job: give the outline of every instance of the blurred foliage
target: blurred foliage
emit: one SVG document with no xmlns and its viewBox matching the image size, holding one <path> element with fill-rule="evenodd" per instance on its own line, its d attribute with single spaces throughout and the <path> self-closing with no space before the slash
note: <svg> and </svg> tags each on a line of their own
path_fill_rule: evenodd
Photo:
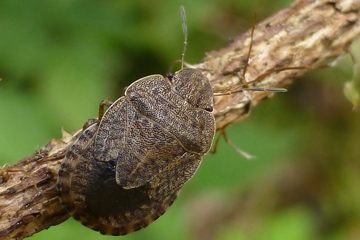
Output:
<svg viewBox="0 0 360 240">
<path fill-rule="evenodd" d="M 33 1 L 4 0 L 0 2 L 0 77 L 4 79 L 0 83 L 0 154 L 1 164 L 10 164 L 33 152 L 52 138 L 60 138 L 61 127 L 70 132 L 79 129 L 86 120 L 97 115 L 98 103 L 107 98 L 114 100 L 123 94 L 123 88 L 135 80 L 151 74 L 165 73 L 172 62 L 180 58 L 183 44 L 179 6 L 185 5 L 190 39 L 185 60 L 190 63 L 200 61 L 205 52 L 220 49 L 229 38 L 240 34 L 252 26 L 255 11 L 260 19 L 264 19 L 276 11 L 289 5 L 290 1 L 277 0 L 233 1 L 229 0 L 169 1 L 162 0 L 146 1 Z M 360 239 L 360 158 L 360 116 L 342 94 L 343 83 L 352 79 L 352 61 L 346 56 L 336 67 L 313 72 L 295 81 L 286 94 L 281 94 L 255 108 L 248 119 L 232 126 L 227 131 L 230 139 L 243 150 L 257 156 L 255 160 L 246 160 L 222 141 L 217 154 L 206 156 L 197 174 L 183 189 L 177 201 L 162 217 L 145 229 L 121 238 L 126 239 L 267 239 Z M 83 227 L 72 218 L 64 223 L 34 235 L 31 239 L 72 239 L 78 236 L 84 239 L 113 239 Z M 360 59 L 360 43 L 354 43 L 352 53 Z"/>
</svg>

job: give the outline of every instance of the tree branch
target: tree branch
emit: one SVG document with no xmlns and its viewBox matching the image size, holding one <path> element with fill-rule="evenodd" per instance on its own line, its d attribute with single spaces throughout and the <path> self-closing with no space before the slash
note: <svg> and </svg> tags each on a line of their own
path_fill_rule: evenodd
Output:
<svg viewBox="0 0 360 240">
<path fill-rule="evenodd" d="M 336 58 L 346 51 L 351 43 L 360 34 L 360 4 L 358 0 L 302 0 L 295 2 L 292 6 L 277 13 L 256 26 L 253 39 L 253 46 L 245 75 L 246 81 L 257 79 L 265 74 L 270 70 L 298 66 L 317 66 L 325 60 L 330 60 Z M 65 221 L 70 216 L 58 201 L 55 187 L 59 166 L 68 148 L 81 133 L 81 129 L 70 135 L 63 132 L 63 138 L 59 140 L 53 139 L 36 153 L 25 158 L 13 165 L 0 169 L 0 239 L 22 239 L 42 230 Z M 244 34 L 233 39 L 231 43 L 223 49 L 209 53 L 200 64 L 192 66 L 201 70 L 210 80 L 215 91 L 219 92 L 240 84 L 245 80 L 241 78 L 246 61 L 247 54 L 251 40 L 249 31 Z M 214 113 L 218 130 L 246 117 L 251 106 L 255 106 L 265 99 L 271 97 L 274 93 L 266 92 L 247 92 L 215 97 L 215 108 Z M 299 76 L 310 69 L 295 69 L 279 72 L 275 72 L 256 82 L 252 86 L 271 87 L 282 87 L 288 85 L 291 79 Z"/>
</svg>

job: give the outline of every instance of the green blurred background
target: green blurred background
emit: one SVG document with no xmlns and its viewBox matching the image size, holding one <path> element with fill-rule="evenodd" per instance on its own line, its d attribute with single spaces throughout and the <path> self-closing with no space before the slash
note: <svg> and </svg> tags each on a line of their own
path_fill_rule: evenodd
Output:
<svg viewBox="0 0 360 240">
<path fill-rule="evenodd" d="M 336 67 L 312 72 L 294 82 L 287 93 L 281 94 L 253 109 L 249 118 L 230 127 L 227 131 L 229 137 L 237 146 L 256 157 L 252 160 L 246 160 L 225 143 L 221 142 L 217 154 L 207 155 L 195 177 L 184 186 L 178 200 L 162 217 L 145 229 L 124 237 L 107 237 L 88 229 L 72 219 L 34 235 L 31 240 L 50 239 L 120 239 L 258 239 L 360 239 L 360 115 L 345 98 L 342 93 L 344 83 L 352 78 L 353 64 L 346 55 Z M 228 38 L 239 35 L 251 27 L 255 11 L 260 20 L 289 5 L 291 1 L 242 0 L 236 1 L 229 0 L 169 1 L 164 0 L 144 1 L 73 1 L 69 0 L 43 1 L 28 1 L 4 0 L 0 2 L 0 75 L 3 79 L 0 83 L 0 160 L 2 165 L 13 163 L 30 154 L 53 138 L 61 138 L 60 130 L 63 126 L 69 133 L 79 129 L 87 119 L 96 116 L 99 102 L 107 98 L 114 100 L 123 94 L 123 88 L 135 80 L 151 74 L 165 74 L 171 62 L 180 58 L 183 44 L 179 6 L 185 5 L 190 39 L 185 61 L 192 63 L 200 61 L 206 52 L 219 49 L 225 45 Z M 356 43 L 352 45 L 354 54 L 360 59 L 360 45 Z"/>
</svg>

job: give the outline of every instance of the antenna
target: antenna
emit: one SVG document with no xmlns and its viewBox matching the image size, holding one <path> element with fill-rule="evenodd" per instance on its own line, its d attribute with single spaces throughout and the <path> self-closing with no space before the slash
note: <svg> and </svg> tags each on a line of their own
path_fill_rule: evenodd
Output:
<svg viewBox="0 0 360 240">
<path fill-rule="evenodd" d="M 242 74 L 240 77 L 240 80 L 245 82 L 234 87 L 229 87 L 218 92 L 214 92 L 214 96 L 219 96 L 230 95 L 241 92 L 252 91 L 278 92 L 285 92 L 288 90 L 284 88 L 271 87 L 267 88 L 257 87 L 242 87 L 244 86 L 248 86 L 249 84 L 258 82 L 273 73 L 277 73 L 282 71 L 300 69 L 311 69 L 313 68 L 307 66 L 291 67 L 276 68 L 269 70 L 264 73 L 260 75 L 254 80 L 246 82 L 245 77 L 246 72 L 249 65 L 249 61 L 253 45 L 253 41 L 255 28 L 257 20 L 257 15 L 255 12 L 253 26 L 250 33 L 250 39 L 251 39 L 247 53 L 246 58 L 246 60 Z"/>
<path fill-rule="evenodd" d="M 180 9 L 182 21 L 182 28 L 184 36 L 183 50 L 182 54 L 181 63 L 181 69 L 183 69 L 184 61 L 185 54 L 187 46 L 187 32 L 186 17 L 185 8 L 182 6 L 180 6 Z"/>
<path fill-rule="evenodd" d="M 249 45 L 248 54 L 247 52 L 246 62 L 243 70 L 242 75 L 240 80 L 243 81 L 245 81 L 245 76 L 247 68 L 249 65 L 250 54 L 251 54 L 253 43 L 254 33 L 257 20 L 257 15 L 255 12 L 254 17 L 253 25 L 250 36 L 251 37 L 251 41 Z"/>
<path fill-rule="evenodd" d="M 241 92 L 252 91 L 270 92 L 287 92 L 287 89 L 283 88 L 277 88 L 273 87 L 267 88 L 256 87 L 252 88 L 244 88 L 236 90 L 235 90 L 228 92 L 214 93 L 214 96 L 219 96 L 230 95 Z"/>
</svg>

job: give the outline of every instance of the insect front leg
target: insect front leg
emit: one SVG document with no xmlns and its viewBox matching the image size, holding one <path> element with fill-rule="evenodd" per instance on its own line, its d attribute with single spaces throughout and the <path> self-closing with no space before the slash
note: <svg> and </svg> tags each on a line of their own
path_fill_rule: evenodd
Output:
<svg viewBox="0 0 360 240">
<path fill-rule="evenodd" d="M 102 100 L 99 105 L 99 111 L 98 118 L 100 122 L 101 120 L 104 115 L 105 111 L 105 107 L 107 107 L 107 108 L 111 106 L 113 103 L 113 101 L 106 99 L 104 100 Z"/>
</svg>

